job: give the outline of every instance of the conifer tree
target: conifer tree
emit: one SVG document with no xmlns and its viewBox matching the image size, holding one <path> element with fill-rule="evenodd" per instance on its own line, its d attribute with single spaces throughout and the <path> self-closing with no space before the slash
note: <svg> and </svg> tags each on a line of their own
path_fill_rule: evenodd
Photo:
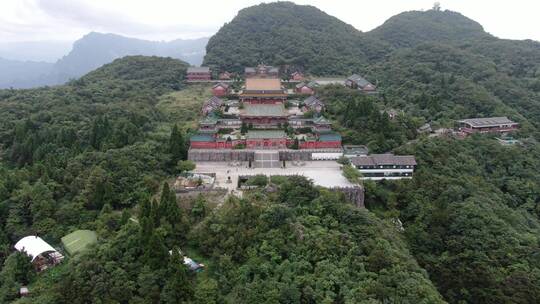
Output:
<svg viewBox="0 0 540 304">
<path fill-rule="evenodd" d="M 180 160 L 185 160 L 187 157 L 187 150 L 185 141 L 183 136 L 177 125 L 174 125 L 172 129 L 169 141 L 169 151 L 168 151 L 171 155 L 171 164 L 176 164 Z"/>
<path fill-rule="evenodd" d="M 146 199 L 145 199 L 140 203 L 139 212 L 139 218 L 148 217 L 150 217 L 152 207 L 150 201 Z"/>
<path fill-rule="evenodd" d="M 157 227 L 160 225 L 161 217 L 162 217 L 160 207 L 157 201 L 154 199 L 152 202 L 150 217 L 151 221 L 152 219 L 153 227 Z"/>
<path fill-rule="evenodd" d="M 150 236 L 148 242 L 144 248 L 144 258 L 145 264 L 149 266 L 153 269 L 162 269 L 166 268 L 169 254 L 168 250 L 160 233 L 158 233 L 154 230 Z"/>
<path fill-rule="evenodd" d="M 149 217 L 143 217 L 139 219 L 140 227 L 140 238 L 141 244 L 145 249 L 146 247 L 144 246 L 147 246 L 150 240 L 150 237 L 153 233 L 154 228 L 153 225 L 153 220 Z"/>
<path fill-rule="evenodd" d="M 183 263 L 183 259 L 179 252 L 178 248 L 173 248 L 171 258 L 170 256 L 168 267 L 168 278 L 162 291 L 161 296 L 161 302 L 166 304 L 181 303 L 187 302 L 192 298 L 193 292 L 193 287 L 189 279 L 187 266 Z"/>
</svg>

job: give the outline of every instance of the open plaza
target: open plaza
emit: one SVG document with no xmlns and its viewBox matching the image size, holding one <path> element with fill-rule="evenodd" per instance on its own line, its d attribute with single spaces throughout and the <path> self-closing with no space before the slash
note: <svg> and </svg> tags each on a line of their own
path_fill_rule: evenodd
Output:
<svg viewBox="0 0 540 304">
<path fill-rule="evenodd" d="M 312 180 L 315 185 L 330 188 L 341 188 L 354 187 L 355 185 L 349 182 L 342 174 L 341 167 L 338 163 L 331 161 L 290 161 L 285 168 L 249 168 L 247 162 L 196 162 L 196 168 L 193 173 L 215 173 L 215 187 L 228 189 L 229 193 L 237 190 L 239 176 L 251 176 L 261 174 L 269 176 L 278 175 L 284 176 L 289 175 L 299 175 L 304 176 Z"/>
</svg>

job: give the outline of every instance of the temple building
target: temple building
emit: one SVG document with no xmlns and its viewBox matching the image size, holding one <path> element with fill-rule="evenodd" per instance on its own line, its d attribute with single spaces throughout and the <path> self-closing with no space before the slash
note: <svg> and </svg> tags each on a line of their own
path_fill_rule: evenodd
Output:
<svg viewBox="0 0 540 304">
<path fill-rule="evenodd" d="M 244 105 L 244 109 L 240 109 L 240 119 L 247 124 L 251 124 L 257 127 L 265 126 L 270 127 L 275 126 L 286 123 L 289 115 L 285 109 L 284 105 L 280 103 L 278 104 L 252 104 L 248 103 Z"/>
<path fill-rule="evenodd" d="M 363 77 L 357 74 L 354 74 L 349 77 L 345 80 L 345 85 L 353 89 L 356 89 L 364 93 L 369 94 L 373 94 L 377 93 L 376 86 L 374 85 Z"/>
<path fill-rule="evenodd" d="M 231 79 L 233 75 L 229 72 L 227 71 L 223 71 L 225 72 L 220 73 L 218 77 L 220 81 L 221 80 L 229 80 Z"/>
<path fill-rule="evenodd" d="M 412 178 L 415 169 L 417 165 L 414 156 L 408 155 L 403 155 L 397 156 L 389 153 L 387 154 L 375 154 L 350 158 L 352 164 L 362 175 L 362 179 L 380 180 L 385 179 L 395 179 Z"/>
<path fill-rule="evenodd" d="M 211 80 L 211 72 L 209 67 L 189 67 L 187 70 L 187 75 L 186 77 L 188 81 L 196 81 Z"/>
<path fill-rule="evenodd" d="M 202 109 L 202 113 L 205 115 L 207 115 L 215 111 L 219 111 L 223 105 L 223 100 L 215 96 L 211 98 L 204 103 Z"/>
<path fill-rule="evenodd" d="M 318 133 L 315 138 L 307 138 L 299 142 L 299 149 L 320 149 L 337 148 L 341 148 L 341 142 L 342 138 L 338 133 L 332 132 L 326 132 L 322 133 Z"/>
<path fill-rule="evenodd" d="M 202 112 L 205 116 L 199 123 L 199 131 L 190 138 L 191 149 L 272 149 L 276 150 L 289 149 L 318 149 L 341 150 L 341 136 L 333 131 L 331 122 L 321 115 L 325 104 L 313 95 L 302 102 L 297 100 L 287 101 L 288 95 L 279 78 L 269 76 L 274 74 L 274 68 L 260 65 L 255 71 L 254 77 L 245 79 L 245 85 L 239 94 L 231 94 L 223 95 L 227 85 L 216 84 L 213 89 L 220 89 L 217 95 L 224 96 L 224 100 L 215 96 L 203 103 Z M 251 72 L 251 68 L 247 68 L 246 72 Z"/>
<path fill-rule="evenodd" d="M 291 73 L 290 80 L 295 81 L 300 81 L 304 80 L 304 76 L 301 72 L 297 71 L 294 71 L 296 72 Z"/>
<path fill-rule="evenodd" d="M 320 113 L 324 108 L 324 103 L 315 96 L 310 96 L 303 101 L 303 105 L 307 111 L 312 111 L 316 113 Z"/>
<path fill-rule="evenodd" d="M 241 102 L 256 104 L 270 104 L 283 103 L 287 100 L 287 95 L 285 89 L 281 85 L 280 79 L 276 78 L 247 78 L 246 81 L 245 88 L 239 96 L 240 103 Z"/>
<path fill-rule="evenodd" d="M 299 82 L 295 87 L 295 92 L 298 94 L 309 95 L 313 95 L 315 92 L 314 88 L 312 84 L 313 82 L 308 83 L 304 82 Z"/>
<path fill-rule="evenodd" d="M 258 78 L 278 78 L 279 76 L 279 70 L 277 67 L 262 65 L 264 64 L 261 64 L 256 67 L 247 67 L 244 69 L 245 77 L 246 79 L 255 77 Z"/>
<path fill-rule="evenodd" d="M 507 133 L 518 129 L 519 124 L 511 120 L 506 117 L 490 117 L 488 118 L 473 118 L 469 119 L 459 120 L 459 131 L 460 131 L 466 134 L 479 133 Z"/>
<path fill-rule="evenodd" d="M 287 147 L 287 136 L 284 131 L 278 130 L 252 130 L 247 133 L 246 138 L 246 147 L 250 149 L 283 149 Z"/>
<path fill-rule="evenodd" d="M 229 85 L 225 83 L 219 82 L 212 87 L 212 93 L 214 96 L 221 97 L 225 96 L 229 94 Z"/>
</svg>

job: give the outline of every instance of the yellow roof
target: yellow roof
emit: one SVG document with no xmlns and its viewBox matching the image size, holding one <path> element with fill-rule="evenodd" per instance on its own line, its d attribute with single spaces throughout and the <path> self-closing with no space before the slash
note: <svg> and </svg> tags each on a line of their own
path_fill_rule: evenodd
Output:
<svg viewBox="0 0 540 304">
<path fill-rule="evenodd" d="M 246 84 L 245 89 L 248 90 L 261 90 L 268 91 L 281 90 L 281 83 L 280 79 L 276 78 L 247 78 L 246 80 Z"/>
</svg>

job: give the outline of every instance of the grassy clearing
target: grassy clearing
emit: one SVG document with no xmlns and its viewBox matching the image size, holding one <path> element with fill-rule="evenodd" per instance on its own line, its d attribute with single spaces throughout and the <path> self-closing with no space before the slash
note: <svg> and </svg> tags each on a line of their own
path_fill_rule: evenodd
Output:
<svg viewBox="0 0 540 304">
<path fill-rule="evenodd" d="M 193 129 L 197 128 L 197 123 L 201 116 L 200 113 L 201 107 L 204 102 L 212 96 L 211 91 L 211 85 L 207 84 L 195 84 L 186 86 L 183 90 L 166 94 L 160 97 L 157 106 L 160 111 L 168 118 L 169 124 L 160 131 L 167 131 L 174 124 L 178 124 L 180 128 L 189 129 Z"/>
</svg>

